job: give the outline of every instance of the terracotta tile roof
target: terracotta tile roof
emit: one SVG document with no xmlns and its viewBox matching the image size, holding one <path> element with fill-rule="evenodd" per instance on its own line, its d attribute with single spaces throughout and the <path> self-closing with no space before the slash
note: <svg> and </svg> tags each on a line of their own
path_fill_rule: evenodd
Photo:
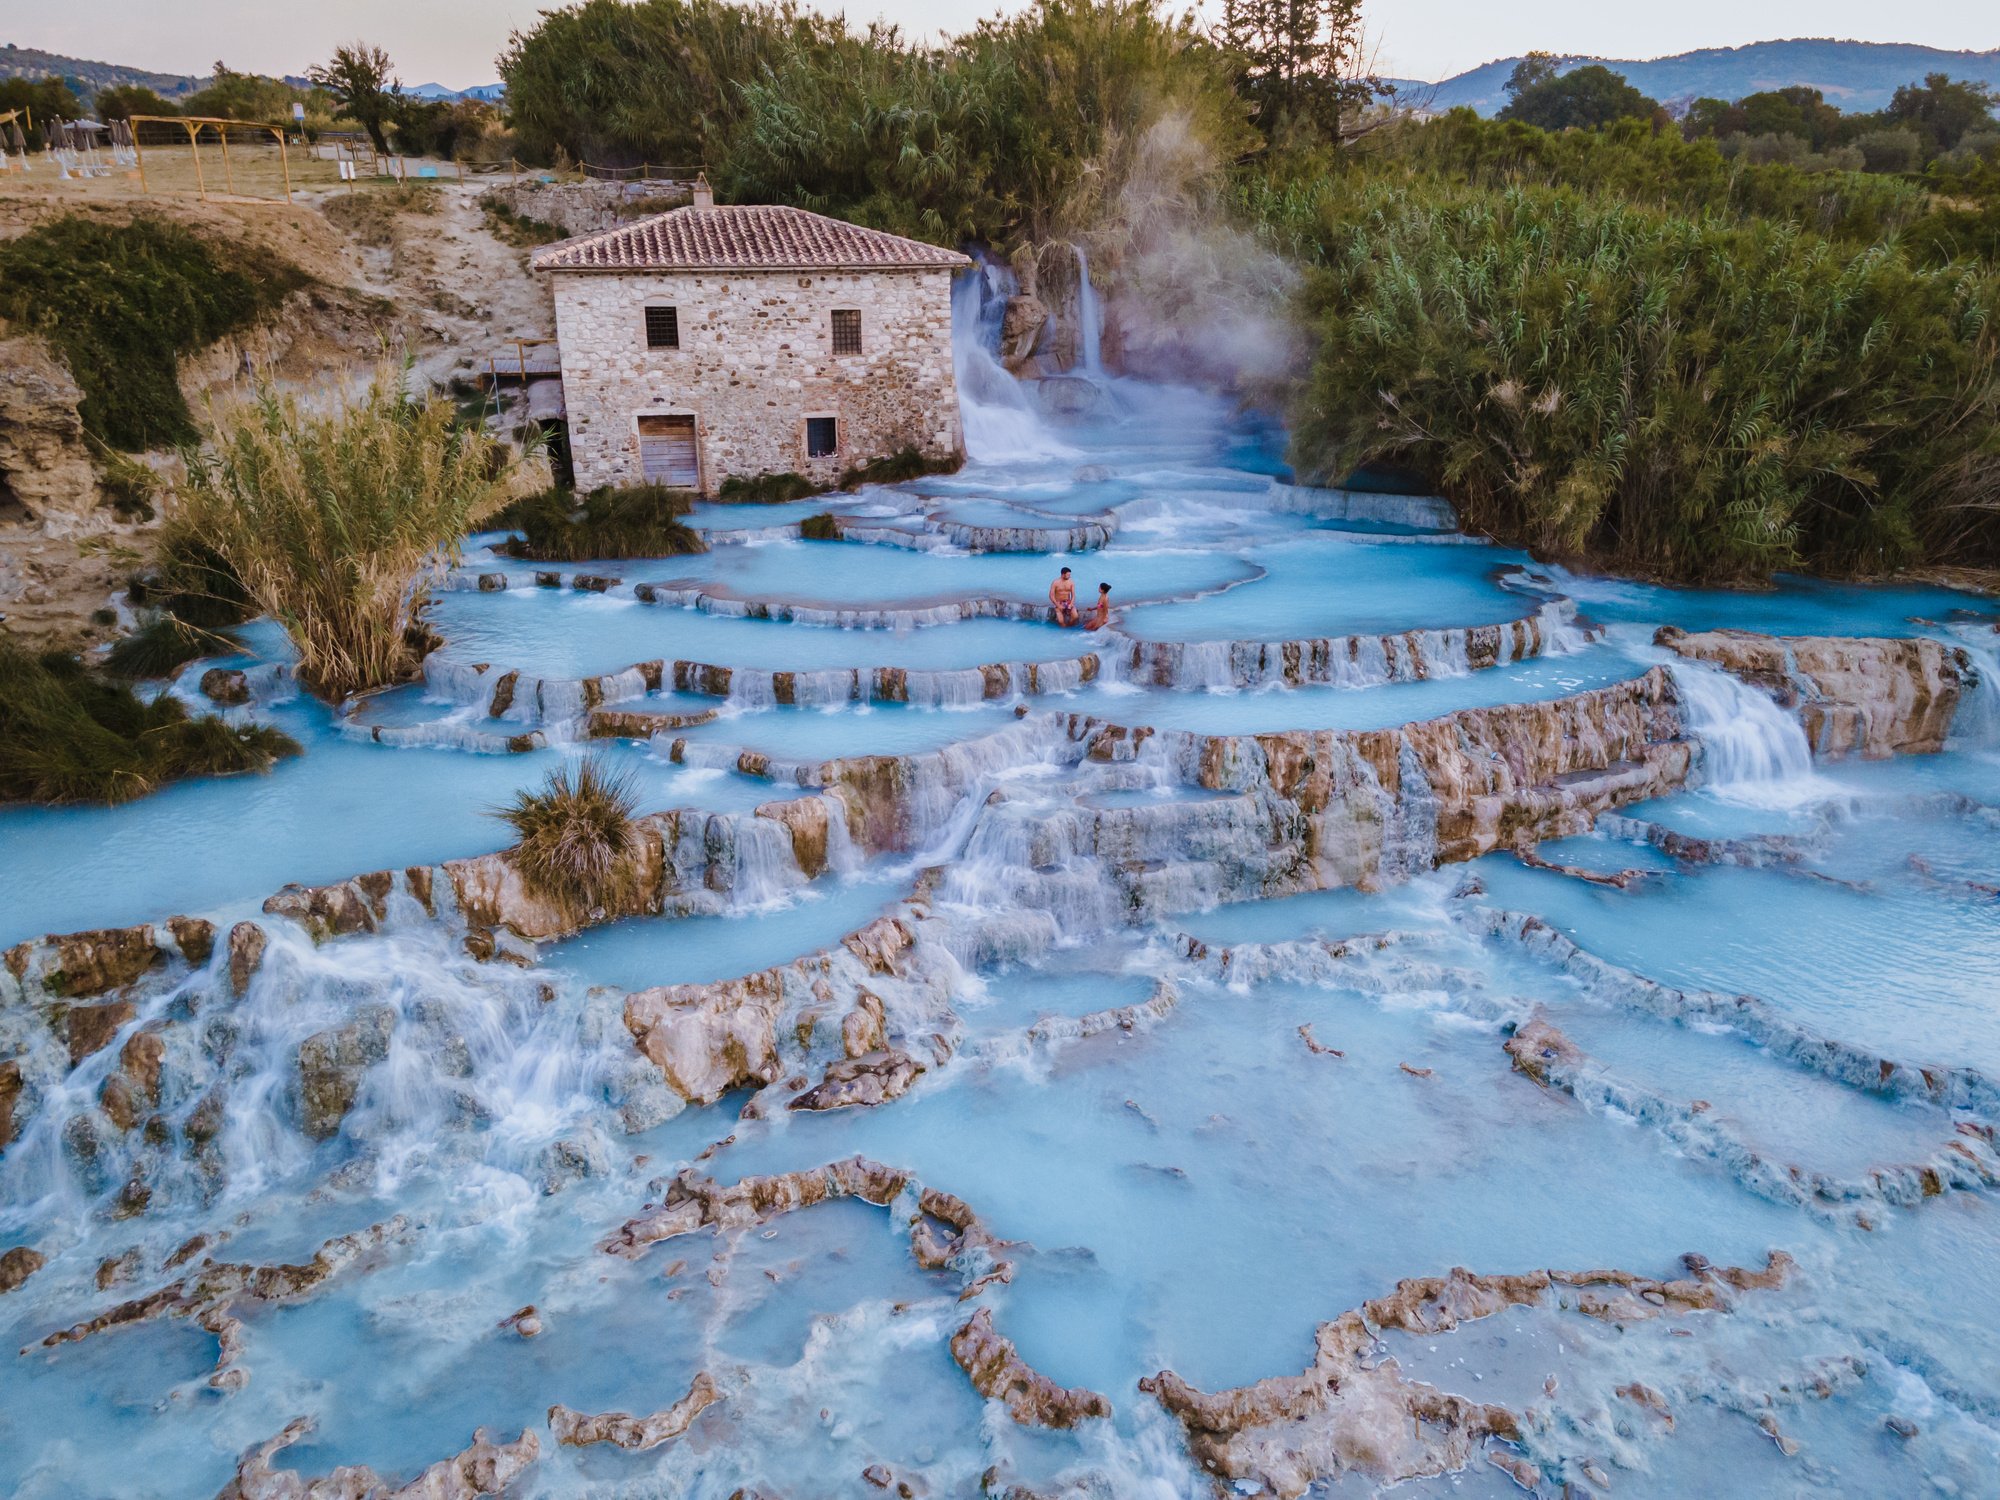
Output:
<svg viewBox="0 0 2000 1500">
<path fill-rule="evenodd" d="M 534 253 L 533 268 L 552 271 L 612 271 L 662 269 L 954 269 L 969 263 L 966 257 L 949 250 L 795 208 L 779 206 L 686 206 L 614 229 L 555 243 Z"/>
</svg>

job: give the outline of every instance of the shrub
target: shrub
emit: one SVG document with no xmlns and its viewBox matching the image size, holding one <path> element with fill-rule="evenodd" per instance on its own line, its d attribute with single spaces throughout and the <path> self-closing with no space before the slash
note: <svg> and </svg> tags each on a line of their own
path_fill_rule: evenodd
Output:
<svg viewBox="0 0 2000 1500">
<path fill-rule="evenodd" d="M 153 679 L 170 676 L 189 661 L 230 650 L 235 643 L 229 636 L 194 626 L 171 615 L 164 615 L 114 643 L 103 662 L 105 672 L 118 678 Z"/>
<path fill-rule="evenodd" d="M 1852 252 L 1794 226 L 1695 219 L 1551 190 L 1368 189 L 1334 222 L 1331 263 L 1310 294 L 1320 352 L 1296 403 L 1294 460 L 1311 475 L 1340 475 L 1371 459 L 1410 464 L 1459 505 L 1470 524 L 1540 550 L 1683 579 L 1761 577 L 1786 566 L 1875 571 L 1917 561 L 1990 560 L 2000 475 L 2000 380 L 1995 380 L 2000 287 L 1989 274 L 1917 268 L 1891 247 Z"/>
<path fill-rule="evenodd" d="M 196 434 L 178 379 L 179 359 L 255 322 L 308 280 L 298 269 L 242 244 L 212 244 L 177 224 L 143 214 L 120 226 L 73 215 L 52 221 L 0 246 L 0 315 L 43 334 L 62 356 L 84 394 L 80 412 L 87 432 L 114 447 L 134 451 L 189 442 Z"/>
<path fill-rule="evenodd" d="M 945 458 L 929 458 L 914 448 L 907 447 L 894 454 L 875 459 L 846 471 L 841 477 L 838 488 L 848 492 L 867 484 L 889 484 L 905 482 L 928 476 L 956 472 L 962 465 L 962 459 L 956 456 Z"/>
<path fill-rule="evenodd" d="M 613 771 L 595 757 L 586 757 L 572 766 L 551 771 L 538 791 L 522 789 L 511 805 L 495 811 L 516 832 L 518 843 L 508 856 L 532 890 L 574 916 L 616 903 L 630 874 L 625 862 L 637 842 L 632 820 L 636 802 L 636 788 L 630 774 Z"/>
<path fill-rule="evenodd" d="M 1856 136 L 1852 144 L 1861 153 L 1867 172 L 1894 173 L 1913 171 L 1918 167 L 1921 158 L 1922 142 L 1915 132 L 1903 127 L 1887 127 L 1866 131 Z"/>
<path fill-rule="evenodd" d="M 135 608 L 152 608 L 194 627 L 215 630 L 248 621 L 257 611 L 242 581 L 217 549 L 194 532 L 184 517 L 171 518 L 162 528 L 156 545 L 156 566 L 152 574 L 129 581 L 126 595 Z"/>
<path fill-rule="evenodd" d="M 724 503 L 783 503 L 805 498 L 823 492 L 823 487 L 794 472 L 787 471 L 753 476 L 733 476 L 725 479 L 719 487 L 717 499 Z"/>
<path fill-rule="evenodd" d="M 519 531 L 522 536 L 506 548 L 512 555 L 533 560 L 566 561 L 683 555 L 707 550 L 701 536 L 678 519 L 687 514 L 692 501 L 687 492 L 653 484 L 621 488 L 601 487 L 580 498 L 558 486 L 517 501 L 493 517 L 494 526 Z"/>
<path fill-rule="evenodd" d="M 269 388 L 215 420 L 212 453 L 190 453 L 181 499 L 184 524 L 211 544 L 261 610 L 283 625 L 299 653 L 298 676 L 312 690 L 330 699 L 404 679 L 417 671 L 426 642 L 418 622 L 430 574 L 455 555 L 459 539 L 503 503 L 510 462 L 497 441 L 456 424 L 453 405 L 437 396 L 413 402 L 402 393 L 403 371 L 383 368 L 359 404 L 320 414 Z"/>
<path fill-rule="evenodd" d="M 489 193 L 478 199 L 489 229 L 498 239 L 521 248 L 531 248 L 560 241 L 568 237 L 568 232 L 559 226 L 521 212 L 495 194 Z"/>
<path fill-rule="evenodd" d="M 332 196 L 321 205 L 324 215 L 362 243 L 379 248 L 394 244 L 399 218 L 405 215 L 436 215 L 441 205 L 440 190 L 434 183 L 396 182 Z"/>
<path fill-rule="evenodd" d="M 801 524 L 801 535 L 803 539 L 832 541 L 841 539 L 841 532 L 835 518 L 829 513 L 819 513 L 804 520 Z"/>
<path fill-rule="evenodd" d="M 92 676 L 75 659 L 59 655 L 34 656 L 0 639 L 0 800 L 48 803 L 116 803 L 131 800 L 177 778 L 267 769 L 279 757 L 300 753 L 295 741 L 268 726 L 233 726 L 211 715 L 190 719 L 180 700 L 165 696 L 144 702 L 129 687 Z"/>
</svg>

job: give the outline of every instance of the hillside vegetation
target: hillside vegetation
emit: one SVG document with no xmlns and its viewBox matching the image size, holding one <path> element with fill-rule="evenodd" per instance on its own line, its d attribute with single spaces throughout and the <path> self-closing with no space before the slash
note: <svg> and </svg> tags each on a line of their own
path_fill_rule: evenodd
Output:
<svg viewBox="0 0 2000 1500">
<path fill-rule="evenodd" d="M 213 241 L 165 218 L 141 215 L 122 225 L 69 215 L 0 244 L 0 316 L 43 335 L 62 356 L 83 393 L 81 415 L 86 431 L 112 448 L 138 451 L 192 441 L 196 432 L 178 379 L 178 360 L 250 326 L 307 281 L 303 273 L 289 263 L 244 244 Z"/>
<path fill-rule="evenodd" d="M 1480 528 L 1549 556 L 1681 579 L 1755 579 L 1785 568 L 1868 573 L 1924 563 L 2000 564 L 2000 127 L 1984 84 L 1916 68 L 1868 114 L 1845 113 L 1808 87 L 1698 100 L 1678 118 L 1613 70 L 1533 55 L 1506 76 L 1507 118 L 1402 118 L 1367 98 L 1357 4 L 1229 5 L 1211 32 L 1145 0 L 1044 0 L 934 47 L 775 4 L 733 7 L 716 0 L 585 0 L 514 36 L 502 64 L 520 140 L 547 159 L 704 163 L 726 199 L 790 202 L 933 240 L 1010 252 L 1058 238 L 1087 244 L 1125 357 L 1192 376 L 1224 373 L 1291 416 L 1297 469 L 1332 482 L 1368 460 L 1414 468 Z"/>
</svg>

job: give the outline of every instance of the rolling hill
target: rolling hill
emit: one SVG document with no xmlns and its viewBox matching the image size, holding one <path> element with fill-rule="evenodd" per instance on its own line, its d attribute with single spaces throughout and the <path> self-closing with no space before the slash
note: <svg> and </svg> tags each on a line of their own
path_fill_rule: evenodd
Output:
<svg viewBox="0 0 2000 1500">
<path fill-rule="evenodd" d="M 1755 43 L 1740 47 L 1702 49 L 1660 59 L 1628 60 L 1571 56 L 1565 64 L 1599 63 L 1623 75 L 1639 90 L 1668 104 L 1705 96 L 1734 99 L 1753 92 L 1801 84 L 1819 88 L 1829 102 L 1846 111 L 1872 111 L 1886 106 L 1900 85 L 1919 81 L 1928 73 L 1943 72 L 1956 79 L 1988 82 L 2000 89 L 2000 49 L 1981 52 L 1949 51 L 1912 44 L 1859 42 L 1833 39 L 1796 39 Z M 1504 87 L 1519 57 L 1496 60 L 1432 85 L 1399 81 L 1403 97 L 1420 99 L 1428 91 L 1436 110 L 1467 106 L 1489 116 L 1507 103 Z"/>
</svg>

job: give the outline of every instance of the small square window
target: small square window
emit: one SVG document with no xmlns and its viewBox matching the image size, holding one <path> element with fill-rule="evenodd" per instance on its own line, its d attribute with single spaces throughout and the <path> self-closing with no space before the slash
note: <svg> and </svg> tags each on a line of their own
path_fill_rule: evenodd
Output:
<svg viewBox="0 0 2000 1500">
<path fill-rule="evenodd" d="M 648 348 L 659 349 L 677 349 L 679 345 L 677 308 L 670 306 L 649 306 L 644 309 L 646 343 Z"/>
<path fill-rule="evenodd" d="M 834 355 L 859 355 L 862 351 L 861 326 L 861 313 L 857 310 L 833 310 L 832 315 L 832 351 Z"/>
<path fill-rule="evenodd" d="M 834 456 L 838 451 L 837 419 L 833 417 L 807 417 L 806 422 L 806 450 L 808 458 L 821 458 Z"/>
</svg>

